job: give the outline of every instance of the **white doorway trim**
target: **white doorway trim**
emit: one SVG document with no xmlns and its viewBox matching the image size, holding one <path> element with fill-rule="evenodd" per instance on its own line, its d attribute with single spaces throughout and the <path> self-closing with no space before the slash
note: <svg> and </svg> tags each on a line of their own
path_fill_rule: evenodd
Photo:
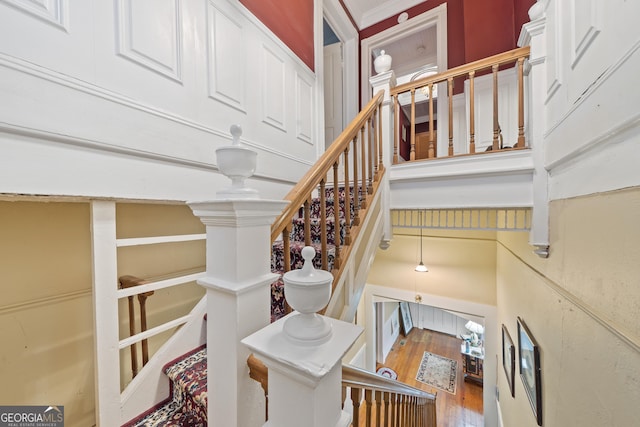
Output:
<svg viewBox="0 0 640 427">
<path fill-rule="evenodd" d="M 497 317 L 497 307 L 488 305 L 431 294 L 421 293 L 423 304 L 484 318 L 485 334 L 484 332 L 485 355 L 483 367 L 484 373 L 483 402 L 483 412 L 485 426 L 497 426 L 497 412 L 495 392 L 496 386 L 499 345 L 498 339 L 499 331 Z M 365 327 L 365 369 L 375 372 L 376 364 L 377 335 L 375 307 L 375 303 L 393 300 L 415 302 L 415 292 L 410 290 L 367 284 L 363 292 Z M 362 310 L 362 303 L 358 309 Z"/>
<path fill-rule="evenodd" d="M 440 72 L 448 68 L 447 59 L 447 13 L 446 2 L 439 6 L 406 21 L 374 35 L 361 41 L 361 99 L 362 105 L 366 105 L 372 96 L 369 80 L 373 68 L 371 52 L 375 49 L 383 49 L 385 45 L 401 39 L 415 33 L 435 25 L 437 37 L 437 65 Z"/>
<path fill-rule="evenodd" d="M 323 3 L 323 16 L 332 28 L 342 44 L 343 48 L 343 122 L 345 125 L 351 122 L 357 114 L 359 110 L 358 99 L 358 43 L 359 37 L 358 32 L 349 19 L 344 10 L 337 0 L 325 0 Z M 316 37 L 322 38 L 322 32 L 316 32 Z M 322 46 L 322 39 L 319 44 Z"/>
</svg>

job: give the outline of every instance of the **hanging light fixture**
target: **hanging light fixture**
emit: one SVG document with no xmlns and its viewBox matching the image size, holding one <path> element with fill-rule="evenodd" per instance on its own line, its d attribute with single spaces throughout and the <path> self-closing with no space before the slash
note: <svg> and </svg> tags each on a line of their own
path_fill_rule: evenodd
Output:
<svg viewBox="0 0 640 427">
<path fill-rule="evenodd" d="M 423 240 L 422 233 L 422 211 L 420 211 L 420 260 L 419 264 L 415 267 L 415 271 L 418 272 L 428 272 L 428 268 L 424 265 L 423 261 L 422 240 Z"/>
</svg>

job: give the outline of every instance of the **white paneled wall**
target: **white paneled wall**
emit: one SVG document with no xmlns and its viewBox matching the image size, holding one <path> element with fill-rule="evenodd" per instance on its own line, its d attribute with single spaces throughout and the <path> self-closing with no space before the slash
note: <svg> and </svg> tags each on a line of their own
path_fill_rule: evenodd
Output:
<svg viewBox="0 0 640 427">
<path fill-rule="evenodd" d="M 546 56 L 541 58 L 546 63 L 546 94 L 543 123 L 538 123 L 544 127 L 545 165 L 550 174 L 549 195 L 551 199 L 568 198 L 640 185 L 640 176 L 637 172 L 637 160 L 640 156 L 640 115 L 637 110 L 640 99 L 640 85 L 636 84 L 640 62 L 640 36 L 637 19 L 640 14 L 640 2 L 620 0 L 605 2 L 594 0 L 547 0 L 539 4 L 544 20 Z"/>
<path fill-rule="evenodd" d="M 498 72 L 498 119 L 503 137 L 504 145 L 511 147 L 517 142 L 518 130 L 517 77 L 515 67 Z M 493 77 L 491 73 L 474 79 L 475 135 L 476 152 L 484 151 L 492 145 L 493 135 Z M 465 103 L 467 110 L 465 127 L 466 131 L 465 138 L 468 151 L 470 106 L 469 99 L 469 80 L 465 80 Z"/>
<path fill-rule="evenodd" d="M 230 143 L 229 126 L 238 123 L 243 129 L 242 142 L 259 151 L 257 177 L 250 185 L 259 189 L 264 197 L 280 197 L 307 170 L 323 147 L 318 147 L 317 83 L 315 74 L 238 2 L 226 0 L 191 1 L 183 0 L 0 0 L 0 131 L 0 148 L 9 147 L 7 155 L 0 156 L 0 193 L 46 194 L 183 200 L 210 197 L 227 180 L 216 173 L 214 149 Z"/>
</svg>

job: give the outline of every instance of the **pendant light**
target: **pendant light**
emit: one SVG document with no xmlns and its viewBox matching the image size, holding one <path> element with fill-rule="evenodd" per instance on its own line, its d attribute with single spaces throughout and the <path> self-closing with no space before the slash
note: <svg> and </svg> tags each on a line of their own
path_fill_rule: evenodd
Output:
<svg viewBox="0 0 640 427">
<path fill-rule="evenodd" d="M 423 238 L 422 235 L 422 211 L 420 211 L 420 260 L 419 264 L 415 267 L 415 271 L 418 272 L 428 272 L 428 268 L 424 265 L 423 260 L 422 242 Z"/>
</svg>

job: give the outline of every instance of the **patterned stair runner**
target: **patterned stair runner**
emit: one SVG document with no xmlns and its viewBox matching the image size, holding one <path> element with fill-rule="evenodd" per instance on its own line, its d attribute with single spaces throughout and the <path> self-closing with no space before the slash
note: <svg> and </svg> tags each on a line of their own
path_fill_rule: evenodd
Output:
<svg viewBox="0 0 640 427">
<path fill-rule="evenodd" d="M 206 345 L 203 345 L 168 363 L 163 367 L 163 371 L 168 377 L 170 381 L 170 397 L 132 420 L 124 424 L 123 427 L 205 427 L 207 423 L 207 392 Z"/>
<path fill-rule="evenodd" d="M 272 248 L 271 271 L 280 275 L 279 279 L 273 282 L 271 286 L 271 320 L 274 321 L 286 315 L 286 308 L 284 296 L 284 285 L 282 278 L 284 271 L 284 245 L 282 240 L 278 240 L 273 243 Z M 297 218 L 293 219 L 292 230 L 290 234 L 290 248 L 291 270 L 302 268 L 303 261 L 301 251 L 304 246 L 304 213 L 302 207 Z M 325 192 L 326 196 L 325 202 L 326 208 L 328 260 L 328 271 L 332 271 L 334 263 L 336 234 L 335 229 L 334 202 L 333 197 L 334 193 L 333 188 L 327 188 Z M 310 214 L 311 246 L 316 249 L 316 255 L 313 260 L 314 268 L 321 269 L 321 236 L 320 213 L 321 207 L 319 198 L 314 198 L 310 205 Z M 340 245 L 344 244 L 346 219 L 345 215 L 344 190 L 342 187 L 339 191 L 339 207 L 338 220 L 340 224 Z M 350 203 L 350 217 L 352 222 L 354 217 L 354 206 Z"/>
<path fill-rule="evenodd" d="M 144 413 L 124 424 L 123 427 L 203 427 L 207 425 L 207 393 L 206 344 L 164 365 L 163 370 L 170 380 L 170 396 Z M 282 275 L 284 271 L 284 248 L 282 240 L 273 243 L 271 270 L 281 276 L 271 286 L 271 316 L 272 322 L 285 315 L 284 286 Z M 291 269 L 300 269 L 304 263 L 300 252 L 304 246 L 304 222 L 302 209 L 299 218 L 294 219 L 290 239 Z M 333 189 L 327 187 L 326 194 L 327 240 L 328 252 L 328 270 L 332 271 L 335 254 L 335 227 Z M 312 199 L 310 210 L 312 246 L 316 249 L 316 256 L 313 261 L 315 268 L 321 269 L 320 242 L 320 199 Z M 339 205 L 340 209 L 338 219 L 341 225 L 340 242 L 344 244 L 345 226 L 344 202 L 341 200 Z M 350 205 L 351 218 L 354 219 L 354 207 Z M 340 189 L 339 197 L 344 198 L 344 189 Z"/>
</svg>

